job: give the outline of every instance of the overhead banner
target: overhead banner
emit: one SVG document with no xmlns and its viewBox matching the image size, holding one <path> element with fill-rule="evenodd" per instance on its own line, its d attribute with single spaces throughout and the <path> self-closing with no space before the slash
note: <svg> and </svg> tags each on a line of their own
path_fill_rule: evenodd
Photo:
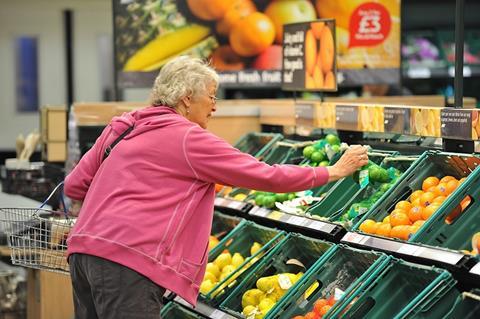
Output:
<svg viewBox="0 0 480 319">
<path fill-rule="evenodd" d="M 159 69 L 174 57 L 181 55 L 189 55 L 209 60 L 220 74 L 221 85 L 225 87 L 267 87 L 280 88 L 282 84 L 283 30 L 284 25 L 324 19 L 336 19 L 336 62 L 339 74 L 335 82 L 340 86 L 359 85 L 367 83 L 398 83 L 400 76 L 400 0 L 277 0 L 273 1 L 257 0 L 113 0 L 115 63 L 118 88 L 150 87 Z"/>
</svg>

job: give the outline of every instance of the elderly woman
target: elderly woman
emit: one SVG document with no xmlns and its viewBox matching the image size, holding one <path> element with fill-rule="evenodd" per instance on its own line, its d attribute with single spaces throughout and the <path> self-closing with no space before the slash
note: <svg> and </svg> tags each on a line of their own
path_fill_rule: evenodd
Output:
<svg viewBox="0 0 480 319">
<path fill-rule="evenodd" d="M 151 95 L 151 106 L 113 119 L 90 150 L 67 177 L 65 183 L 65 192 L 71 199 L 84 201 L 77 222 L 68 239 L 68 251 L 73 287 L 76 318 L 158 318 L 163 293 L 168 289 L 195 305 L 208 257 L 208 244 L 214 208 L 215 183 L 273 192 L 294 192 L 312 188 L 351 174 L 369 161 L 365 149 L 359 146 L 350 148 L 336 164 L 330 167 L 303 167 L 288 165 L 267 165 L 237 150 L 223 140 L 205 130 L 212 114 L 216 109 L 216 92 L 218 85 L 218 77 L 214 70 L 200 60 L 186 57 L 178 57 L 164 66 L 155 81 Z M 112 149 L 112 144 L 115 140 L 119 143 Z"/>
</svg>

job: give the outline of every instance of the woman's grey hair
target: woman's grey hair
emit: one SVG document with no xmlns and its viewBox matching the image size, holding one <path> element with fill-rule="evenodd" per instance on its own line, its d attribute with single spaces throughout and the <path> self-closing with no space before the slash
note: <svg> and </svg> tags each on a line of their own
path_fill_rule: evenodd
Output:
<svg viewBox="0 0 480 319">
<path fill-rule="evenodd" d="M 172 60 L 163 66 L 155 80 L 150 96 L 150 101 L 151 105 L 163 105 L 171 107 L 175 107 L 183 98 L 190 95 L 193 96 L 207 92 L 207 86 L 213 83 L 218 87 L 219 78 L 217 72 L 205 62 L 198 58 L 192 58 L 188 56 L 180 56 Z"/>
</svg>

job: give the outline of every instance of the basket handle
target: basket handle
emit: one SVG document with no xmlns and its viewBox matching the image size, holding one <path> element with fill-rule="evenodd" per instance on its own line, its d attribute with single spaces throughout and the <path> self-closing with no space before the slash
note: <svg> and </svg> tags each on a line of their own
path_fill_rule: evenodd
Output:
<svg viewBox="0 0 480 319">
<path fill-rule="evenodd" d="M 59 197 L 60 200 L 63 207 L 63 210 L 65 218 L 68 219 L 68 215 L 64 199 L 64 195 L 63 188 L 64 182 L 62 181 L 55 187 L 49 195 L 40 206 L 39 209 L 43 208 L 57 191 L 60 190 Z"/>
</svg>

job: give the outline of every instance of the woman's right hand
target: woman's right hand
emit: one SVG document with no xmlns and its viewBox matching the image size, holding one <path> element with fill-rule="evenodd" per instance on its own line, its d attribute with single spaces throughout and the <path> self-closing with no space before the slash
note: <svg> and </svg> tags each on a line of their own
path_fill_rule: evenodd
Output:
<svg viewBox="0 0 480 319">
<path fill-rule="evenodd" d="M 332 166 L 327 167 L 329 174 L 329 182 L 335 181 L 337 180 L 353 174 L 357 170 L 363 166 L 368 164 L 368 153 L 367 155 L 368 148 L 360 145 L 352 145 L 345 152 L 337 162 Z"/>
</svg>

